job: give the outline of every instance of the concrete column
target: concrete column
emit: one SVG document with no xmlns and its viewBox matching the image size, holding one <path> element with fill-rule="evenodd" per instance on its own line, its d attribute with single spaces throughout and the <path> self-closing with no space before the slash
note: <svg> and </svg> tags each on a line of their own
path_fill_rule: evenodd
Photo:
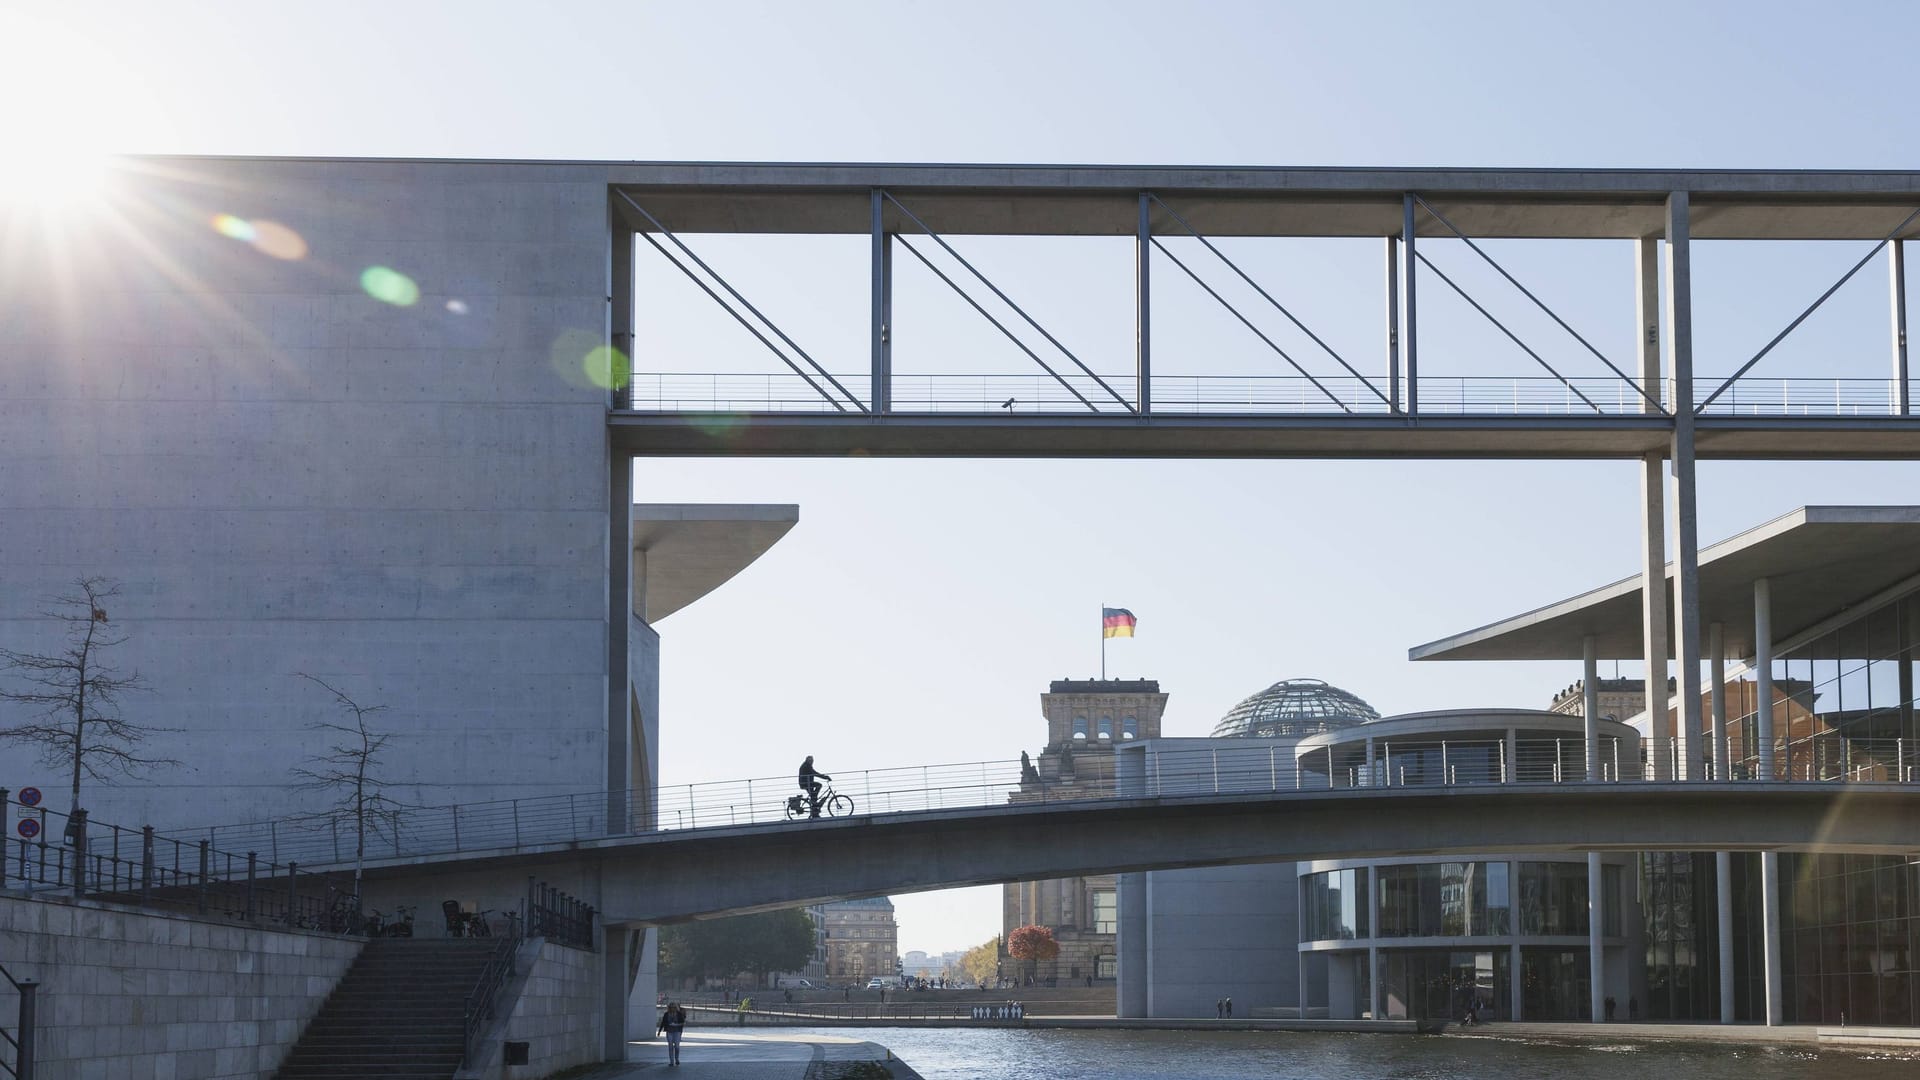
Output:
<svg viewBox="0 0 1920 1080">
<path fill-rule="evenodd" d="M 1642 538 L 1643 648 L 1646 679 L 1646 697 L 1649 721 L 1648 734 L 1656 745 L 1665 746 L 1672 735 L 1667 689 L 1669 646 L 1668 598 L 1666 581 L 1664 472 L 1662 455 L 1649 453 L 1642 461 L 1641 481 L 1642 499 Z M 1665 754 L 1652 754 L 1654 777 L 1665 778 L 1667 771 Z"/>
<path fill-rule="evenodd" d="M 635 782 L 628 774 L 630 756 L 629 735 L 632 726 L 629 714 L 630 689 L 629 656 L 630 623 L 633 618 L 632 575 L 632 458 L 620 451 L 608 452 L 607 515 L 608 537 L 606 553 L 608 572 L 607 614 L 606 753 L 605 783 L 606 797 L 606 830 L 608 834 L 628 832 L 627 793 Z"/>
<path fill-rule="evenodd" d="M 1406 373 L 1406 389 L 1405 414 L 1417 417 L 1418 409 L 1417 330 L 1417 308 L 1416 297 L 1417 275 L 1416 240 L 1417 235 L 1416 218 L 1417 209 L 1413 194 L 1403 195 L 1403 225 L 1402 294 L 1403 316 L 1401 322 L 1401 341 Z"/>
<path fill-rule="evenodd" d="M 1397 413 L 1401 412 L 1400 391 L 1400 335 L 1398 239 L 1388 235 L 1384 240 L 1386 287 L 1387 356 L 1388 362 L 1390 412 Z"/>
<path fill-rule="evenodd" d="M 1770 582 L 1763 577 L 1754 581 L 1755 703 L 1755 718 L 1753 726 L 1757 743 L 1759 779 L 1769 781 L 1775 779 L 1773 684 L 1772 679 L 1772 644 Z"/>
<path fill-rule="evenodd" d="M 1662 400 L 1662 362 L 1659 326 L 1662 301 L 1659 286 L 1659 238 L 1637 238 L 1634 243 L 1636 319 L 1635 339 L 1638 343 L 1639 384 L 1645 393 L 1640 402 L 1640 413 L 1656 414 L 1661 411 L 1658 403 Z"/>
<path fill-rule="evenodd" d="M 1776 1027 L 1784 1022 L 1784 994 L 1781 958 L 1778 852 L 1764 850 L 1761 854 L 1763 941 L 1763 959 L 1767 1025 Z"/>
<path fill-rule="evenodd" d="M 1716 621 L 1709 624 L 1710 704 L 1711 708 L 1713 772 L 1712 779 L 1723 781 L 1731 779 L 1725 697 L 1725 652 L 1723 623 Z"/>
<path fill-rule="evenodd" d="M 1904 277 L 1904 240 L 1894 239 L 1888 246 L 1889 254 L 1892 331 L 1892 375 L 1894 383 L 1893 408 L 1900 415 L 1910 415 L 1910 396 L 1907 339 L 1907 316 Z"/>
<path fill-rule="evenodd" d="M 1368 935 L 1370 942 L 1367 957 L 1368 970 L 1369 1004 L 1371 1018 L 1377 1020 L 1383 1017 L 1383 1001 L 1377 941 L 1379 936 L 1379 891 L 1377 866 L 1368 866 L 1367 871 L 1368 889 L 1365 903 L 1368 914 Z"/>
<path fill-rule="evenodd" d="M 626 1060 L 628 1030 L 630 975 L 634 958 L 631 953 L 641 934 L 624 928 L 608 926 L 604 929 L 603 982 L 602 1000 L 604 1032 L 603 1061 L 622 1062 Z M 644 1032 L 649 1038 L 654 1032 L 649 1026 Z"/>
<path fill-rule="evenodd" d="M 1690 266 L 1690 204 L 1687 192 L 1673 192 L 1667 202 L 1667 363 L 1674 383 L 1674 426 L 1670 466 L 1674 482 L 1673 517 L 1674 562 L 1674 651 L 1677 681 L 1680 761 L 1678 779 L 1697 778 L 1702 729 L 1700 671 L 1700 597 L 1695 469 Z"/>
<path fill-rule="evenodd" d="M 870 193 L 871 300 L 870 335 L 871 339 L 870 406 L 874 413 L 882 414 L 891 411 L 891 302 L 892 298 L 891 237 L 884 225 L 885 193 L 874 188 Z"/>
<path fill-rule="evenodd" d="M 1138 209 L 1136 247 L 1136 352 L 1137 374 L 1136 408 L 1143 417 L 1151 412 L 1151 315 L 1150 292 L 1151 234 L 1151 196 L 1143 191 L 1138 197 Z"/>
<path fill-rule="evenodd" d="M 1718 971 L 1721 1024 L 1734 1023 L 1735 1013 L 1733 911 L 1733 898 L 1730 852 L 1715 852 L 1718 948 L 1719 952 Z"/>
<path fill-rule="evenodd" d="M 1585 781 L 1592 782 L 1598 778 L 1600 762 L 1598 726 L 1598 705 L 1597 640 L 1591 633 L 1583 638 L 1583 727 L 1585 751 Z"/>
<path fill-rule="evenodd" d="M 1308 954 L 1301 950 L 1297 955 L 1298 1003 L 1298 1017 L 1303 1020 L 1308 1018 L 1309 980 L 1307 969 Z"/>
<path fill-rule="evenodd" d="M 1604 924 L 1604 903 L 1602 862 L 1600 852 L 1587 852 L 1587 865 L 1589 909 L 1590 1017 L 1591 1022 L 1602 1022 L 1604 1015 L 1605 980 L 1603 928 Z"/>
<path fill-rule="evenodd" d="M 1897 683 L 1899 702 L 1900 729 L 1904 737 L 1911 737 L 1915 730 L 1914 719 L 1914 665 L 1912 627 L 1905 603 L 1895 605 L 1897 654 Z M 1905 776 L 1903 772 L 1899 778 L 1904 781 Z M 1898 764 L 1904 769 L 1904 760 Z"/>
<path fill-rule="evenodd" d="M 1520 862 L 1508 861 L 1508 895 L 1509 931 L 1514 938 L 1509 946 L 1509 968 L 1510 1020 L 1519 1021 L 1523 1019 L 1524 989 L 1521 976 L 1522 970 L 1522 957 L 1519 943 L 1521 906 L 1520 885 Z"/>
<path fill-rule="evenodd" d="M 1147 931 L 1148 910 L 1146 890 L 1146 872 L 1118 874 L 1117 883 L 1117 936 L 1116 940 L 1117 976 L 1116 1016 L 1123 1018 L 1145 1018 L 1148 1014 L 1148 988 L 1150 980 L 1150 962 Z"/>
</svg>

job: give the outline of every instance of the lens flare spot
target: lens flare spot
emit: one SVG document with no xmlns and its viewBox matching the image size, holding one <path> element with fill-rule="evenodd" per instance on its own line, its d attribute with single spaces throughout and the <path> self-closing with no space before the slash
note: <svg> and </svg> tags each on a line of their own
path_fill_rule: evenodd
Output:
<svg viewBox="0 0 1920 1080">
<path fill-rule="evenodd" d="M 308 245 L 299 233 L 286 225 L 269 220 L 257 220 L 249 223 L 253 233 L 251 240 L 255 248 L 264 254 L 277 259 L 292 261 L 304 258 L 308 251 Z"/>
<path fill-rule="evenodd" d="M 458 315 L 464 315 L 468 313 L 469 309 L 468 305 L 463 301 L 459 299 L 449 299 L 445 305 L 445 309 L 449 312 Z"/>
<path fill-rule="evenodd" d="M 405 307 L 414 305 L 420 298 L 420 290 L 417 284 L 405 274 L 384 266 L 373 266 L 365 269 L 360 276 L 361 287 L 371 298 L 396 306 Z"/>
<path fill-rule="evenodd" d="M 224 213 L 213 216 L 212 227 L 223 236 L 237 241 L 250 242 L 254 240 L 257 231 L 251 223 L 234 215 Z"/>
<path fill-rule="evenodd" d="M 602 389 L 613 390 L 625 388 L 631 380 L 632 372 L 630 359 L 618 349 L 603 345 L 590 350 L 583 359 L 582 368 L 589 382 Z"/>
</svg>

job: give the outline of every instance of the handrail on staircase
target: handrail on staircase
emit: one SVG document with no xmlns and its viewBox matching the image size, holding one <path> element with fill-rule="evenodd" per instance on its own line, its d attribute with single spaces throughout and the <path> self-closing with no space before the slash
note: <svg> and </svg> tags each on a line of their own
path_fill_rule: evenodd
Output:
<svg viewBox="0 0 1920 1080">
<path fill-rule="evenodd" d="M 0 1027 L 0 1037 L 13 1051 L 13 1064 L 0 1059 L 0 1068 L 16 1080 L 34 1080 L 35 1070 L 36 991 L 39 984 L 33 980 L 17 980 L 0 964 L 0 974 L 19 994 L 17 1036 Z"/>
<path fill-rule="evenodd" d="M 465 1004 L 462 1069 L 470 1067 L 475 1057 L 476 1042 L 485 1026 L 494 1015 L 500 990 L 515 971 L 516 956 L 523 938 L 526 919 L 509 917 L 509 932 L 495 947 Z"/>
</svg>

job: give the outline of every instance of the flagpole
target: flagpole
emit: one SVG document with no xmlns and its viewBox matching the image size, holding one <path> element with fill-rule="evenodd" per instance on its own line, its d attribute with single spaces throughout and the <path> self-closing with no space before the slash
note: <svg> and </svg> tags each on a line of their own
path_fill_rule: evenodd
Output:
<svg viewBox="0 0 1920 1080">
<path fill-rule="evenodd" d="M 1104 602 L 1101 603 L 1101 625 L 1102 629 L 1101 638 L 1101 681 L 1105 682 L 1105 643 L 1106 639 L 1105 626 L 1105 611 Z"/>
</svg>

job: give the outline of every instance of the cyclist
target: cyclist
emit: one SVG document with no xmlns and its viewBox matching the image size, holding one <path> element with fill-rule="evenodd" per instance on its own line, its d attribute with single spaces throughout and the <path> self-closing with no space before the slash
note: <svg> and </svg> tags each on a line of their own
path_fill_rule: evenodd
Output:
<svg viewBox="0 0 1920 1080">
<path fill-rule="evenodd" d="M 811 818 L 819 818 L 821 809 L 819 795 L 822 785 L 819 781 L 830 781 L 832 777 L 815 769 L 813 756 L 809 754 L 801 764 L 798 771 L 798 787 L 807 792 Z"/>
</svg>

